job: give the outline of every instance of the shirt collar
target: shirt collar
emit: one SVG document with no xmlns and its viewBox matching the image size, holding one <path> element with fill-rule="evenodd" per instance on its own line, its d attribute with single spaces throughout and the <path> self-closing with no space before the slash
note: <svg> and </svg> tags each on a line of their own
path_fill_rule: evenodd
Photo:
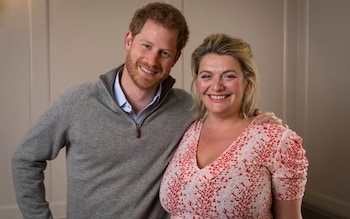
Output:
<svg viewBox="0 0 350 219">
<path fill-rule="evenodd" d="M 114 82 L 114 92 L 116 101 L 118 104 L 124 111 L 129 113 L 132 112 L 132 107 L 128 101 L 127 100 L 123 91 L 121 87 L 120 80 L 120 78 L 121 72 L 118 72 L 116 76 L 116 78 Z M 152 101 L 147 107 L 154 104 L 158 104 L 160 97 L 162 89 L 162 85 L 161 82 L 157 89 L 156 93 Z"/>
</svg>

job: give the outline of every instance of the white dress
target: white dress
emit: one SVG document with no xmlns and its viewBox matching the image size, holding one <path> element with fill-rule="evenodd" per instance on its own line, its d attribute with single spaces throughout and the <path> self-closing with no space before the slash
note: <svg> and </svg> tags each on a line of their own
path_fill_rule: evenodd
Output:
<svg viewBox="0 0 350 219">
<path fill-rule="evenodd" d="M 294 200 L 302 197 L 305 189 L 308 161 L 305 155 L 305 151 L 302 146 L 302 140 L 296 133 L 284 126 L 273 124 L 254 125 L 250 124 L 238 138 L 231 144 L 227 150 L 213 162 L 202 169 L 198 168 L 196 155 L 202 121 L 195 121 L 185 133 L 164 175 L 160 190 L 160 197 L 161 203 L 165 210 L 172 214 L 172 218 L 237 218 L 241 219 L 248 218 L 272 218 L 271 207 L 272 199 L 285 200 Z"/>
</svg>

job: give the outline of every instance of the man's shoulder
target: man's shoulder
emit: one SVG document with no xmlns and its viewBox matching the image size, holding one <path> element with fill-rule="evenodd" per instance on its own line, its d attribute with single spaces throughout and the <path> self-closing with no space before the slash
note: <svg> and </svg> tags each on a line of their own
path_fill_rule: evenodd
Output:
<svg viewBox="0 0 350 219">
<path fill-rule="evenodd" d="M 179 96 L 188 100 L 191 101 L 193 100 L 192 96 L 186 91 L 182 89 L 178 88 L 172 88 L 173 92 L 174 90 L 175 95 Z"/>
</svg>

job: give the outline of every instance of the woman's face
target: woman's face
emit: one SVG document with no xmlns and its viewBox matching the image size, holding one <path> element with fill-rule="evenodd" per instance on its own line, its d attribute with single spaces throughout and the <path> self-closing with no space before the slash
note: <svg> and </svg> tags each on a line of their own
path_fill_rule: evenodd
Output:
<svg viewBox="0 0 350 219">
<path fill-rule="evenodd" d="M 208 110 L 209 115 L 214 114 L 222 116 L 239 116 L 240 109 L 245 89 L 246 89 L 247 83 L 245 79 L 239 62 L 233 57 L 229 55 L 220 55 L 209 53 L 202 58 L 199 65 L 199 69 L 196 81 L 196 85 L 202 101 Z"/>
</svg>

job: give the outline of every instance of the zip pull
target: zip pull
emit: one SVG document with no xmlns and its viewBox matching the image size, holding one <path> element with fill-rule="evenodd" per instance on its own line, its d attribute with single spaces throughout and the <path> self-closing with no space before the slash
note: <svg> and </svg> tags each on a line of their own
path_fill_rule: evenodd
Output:
<svg viewBox="0 0 350 219">
<path fill-rule="evenodd" d="M 137 126 L 136 129 L 136 138 L 141 138 L 141 130 L 139 126 Z"/>
</svg>

